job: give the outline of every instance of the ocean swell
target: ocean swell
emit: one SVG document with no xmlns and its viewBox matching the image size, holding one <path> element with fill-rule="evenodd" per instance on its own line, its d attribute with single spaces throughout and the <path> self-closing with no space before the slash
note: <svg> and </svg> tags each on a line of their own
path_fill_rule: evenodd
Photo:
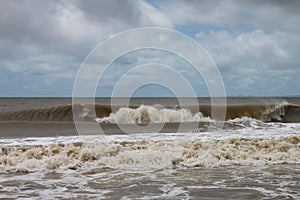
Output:
<svg viewBox="0 0 300 200">
<path fill-rule="evenodd" d="M 83 121 L 97 121 L 100 123 L 126 123 L 130 124 L 135 123 L 139 124 L 176 122 L 205 121 L 214 121 L 211 117 L 211 105 L 206 105 L 184 106 L 181 108 L 173 108 L 167 107 L 146 105 L 125 107 L 121 106 L 97 105 L 94 108 L 90 105 L 63 105 L 55 107 L 35 109 L 12 112 L 4 112 L 0 113 L 0 121 L 48 121 L 71 122 L 74 120 L 73 116 L 76 115 L 76 120 Z M 266 122 L 300 122 L 300 106 L 287 103 L 284 103 L 272 105 L 226 105 L 226 121 L 238 118 L 248 117 Z"/>
</svg>

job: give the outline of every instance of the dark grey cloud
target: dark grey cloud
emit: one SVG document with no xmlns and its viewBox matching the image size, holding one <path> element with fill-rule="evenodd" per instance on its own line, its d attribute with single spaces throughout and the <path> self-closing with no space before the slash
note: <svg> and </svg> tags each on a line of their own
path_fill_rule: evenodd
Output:
<svg viewBox="0 0 300 200">
<path fill-rule="evenodd" d="M 242 1 L 236 2 L 243 8 L 245 12 L 249 14 L 249 24 L 251 24 L 253 28 L 261 29 L 267 31 L 275 31 L 282 30 L 280 31 L 299 32 L 300 28 L 295 24 L 298 24 L 300 17 L 299 8 L 300 10 L 300 2 L 295 0 L 280 1 L 274 0 L 276 1 L 261 1 L 255 0 L 257 1 Z"/>
<path fill-rule="evenodd" d="M 68 1 L 48 0 L 44 1 L 32 0 L 25 1 L 9 0 L 1 1 L 0 12 L 0 50 L 1 56 L 7 58 L 14 54 L 14 56 L 21 55 L 20 51 L 24 49 L 23 53 L 60 54 L 67 54 L 73 56 L 80 54 L 85 54 L 101 41 L 110 35 L 127 29 L 144 25 L 155 25 L 155 19 L 151 21 L 151 16 L 148 16 L 149 12 L 145 8 L 146 3 L 141 3 L 138 1 L 122 1 L 118 0 L 106 1 L 89 0 L 87 1 Z M 143 24 L 145 16 L 149 19 L 148 24 Z"/>
<path fill-rule="evenodd" d="M 12 0 L 1 1 L 0 12 L 0 25 L 1 29 L 0 36 L 1 40 L 8 40 L 16 42 L 21 45 L 31 45 L 42 46 L 42 49 L 50 49 L 67 51 L 83 45 L 99 43 L 98 42 L 111 34 L 134 27 L 138 27 L 141 25 L 156 25 L 151 23 L 151 17 L 145 8 L 146 3 L 142 3 L 138 1 L 126 0 L 128 1 L 114 0 L 106 1 L 102 0 L 98 1 L 94 0 L 81 1 L 77 0 L 69 1 L 47 0 L 43 1 L 35 0 L 22 1 Z M 150 19 L 147 24 L 142 24 L 145 18 Z"/>
<path fill-rule="evenodd" d="M 114 20 L 121 21 L 124 23 L 133 25 L 134 26 L 138 25 L 141 15 L 141 11 L 140 9 L 134 0 L 125 0 L 127 1 L 121 0 L 107 1 L 91 0 L 88 0 L 84 1 L 79 1 L 75 3 L 86 13 L 88 13 L 88 16 L 89 20 L 93 20 L 103 22 L 110 20 Z"/>
<path fill-rule="evenodd" d="M 7 40 L 15 43 L 19 46 L 31 46 L 39 49 L 40 52 L 46 51 L 47 53 L 51 52 L 60 53 L 69 52 L 74 53 L 75 48 L 77 52 L 79 48 L 86 47 L 95 41 L 102 39 L 104 35 L 104 31 L 97 27 L 97 23 L 93 24 L 88 21 L 85 13 L 83 12 L 73 3 L 61 1 L 39 1 L 35 0 L 23 1 L 17 1 L 13 0 L 11 1 L 2 1 L 0 11 L 0 25 L 1 29 L 0 36 L 2 40 Z"/>
</svg>

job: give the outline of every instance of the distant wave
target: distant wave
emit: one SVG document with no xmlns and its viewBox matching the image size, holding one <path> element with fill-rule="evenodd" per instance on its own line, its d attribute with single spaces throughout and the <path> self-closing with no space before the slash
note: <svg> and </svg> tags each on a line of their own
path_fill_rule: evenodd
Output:
<svg viewBox="0 0 300 200">
<path fill-rule="evenodd" d="M 180 108 L 174 108 L 164 107 L 156 105 L 152 106 L 146 105 L 127 107 L 116 106 L 112 108 L 108 105 L 95 105 L 96 116 L 92 114 L 90 105 L 74 105 L 75 113 L 79 120 L 84 121 L 91 121 L 95 120 L 101 123 L 142 123 L 140 124 L 167 122 L 178 122 L 201 121 L 210 121 L 215 119 L 210 119 L 211 115 L 211 105 L 187 106 Z M 231 120 L 237 118 L 247 117 L 263 121 L 264 122 L 300 122 L 300 106 L 287 103 L 285 103 L 270 105 L 228 105 L 227 107 L 226 120 Z M 62 105 L 62 106 L 40 109 L 34 109 L 12 112 L 4 112 L 0 113 L 0 121 L 74 121 L 73 116 L 72 105 Z"/>
<path fill-rule="evenodd" d="M 80 105 L 74 105 L 74 107 L 72 110 L 72 105 L 63 105 L 61 106 L 53 107 L 49 108 L 33 109 L 21 111 L 11 112 L 4 112 L 0 113 L 0 121 L 61 121 L 63 122 L 68 121 L 72 121 L 74 120 L 73 115 L 73 109 L 78 116 L 78 118 L 84 121 L 90 121 L 95 120 L 96 116 L 91 115 L 91 110 L 90 106 Z M 100 106 L 96 106 L 96 113 L 97 111 L 99 117 L 105 117 L 109 115 L 112 111 L 111 107 L 109 106 L 102 105 Z"/>
</svg>

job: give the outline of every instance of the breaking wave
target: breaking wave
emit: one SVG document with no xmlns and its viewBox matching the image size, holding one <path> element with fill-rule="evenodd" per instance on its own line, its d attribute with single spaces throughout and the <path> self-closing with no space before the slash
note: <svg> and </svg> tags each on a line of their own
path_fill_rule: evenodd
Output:
<svg viewBox="0 0 300 200">
<path fill-rule="evenodd" d="M 186 106 L 181 108 L 171 108 L 154 105 L 155 106 L 146 105 L 126 107 L 116 106 L 112 108 L 110 105 L 96 105 L 95 108 L 96 113 L 93 114 L 91 105 L 74 105 L 73 110 L 71 105 L 63 105 L 57 107 L 10 112 L 4 112 L 0 113 L 0 121 L 73 121 L 73 111 L 75 111 L 74 115 L 79 117 L 77 118 L 82 121 L 91 121 L 95 120 L 101 123 L 143 123 L 174 122 L 206 121 L 209 121 L 211 116 L 211 106 L 209 105 Z M 228 105 L 226 108 L 226 120 L 231 120 L 237 118 L 247 117 L 263 121 L 264 122 L 300 122 L 300 106 L 291 104 L 285 102 L 277 105 Z"/>
<path fill-rule="evenodd" d="M 126 123 L 147 124 L 151 123 L 170 122 L 178 122 L 201 121 L 210 121 L 210 117 L 204 117 L 200 111 L 194 114 L 188 109 L 171 109 L 165 108 L 158 106 L 152 106 L 142 105 L 137 108 L 127 108 L 125 107 L 121 108 L 116 112 L 111 114 L 107 117 L 101 118 L 97 118 L 97 121 L 101 123 L 109 122 L 110 123 Z"/>
</svg>

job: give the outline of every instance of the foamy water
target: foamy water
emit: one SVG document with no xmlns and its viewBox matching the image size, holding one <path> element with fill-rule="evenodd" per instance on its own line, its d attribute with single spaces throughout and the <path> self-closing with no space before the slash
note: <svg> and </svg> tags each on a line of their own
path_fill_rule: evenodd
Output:
<svg viewBox="0 0 300 200">
<path fill-rule="evenodd" d="M 239 165 L 260 165 L 284 163 L 299 163 L 300 159 L 300 124 L 296 123 L 285 124 L 283 123 L 264 123 L 260 121 L 248 118 L 242 118 L 229 121 L 225 123 L 225 129 L 206 132 L 176 133 L 153 133 L 114 135 L 103 135 L 83 136 L 61 137 L 5 139 L 1 140 L 0 159 L 0 170 L 4 172 L 49 170 L 59 168 L 72 168 L 107 167 L 119 169 L 143 170 L 167 168 L 176 165 L 191 167 L 203 166 L 207 167 L 212 166 Z"/>
<path fill-rule="evenodd" d="M 208 198 L 222 198 L 226 196 L 234 196 L 245 199 L 260 198 L 300 198 L 300 192 L 298 188 L 300 167 L 300 125 L 296 123 L 265 123 L 251 118 L 242 118 L 227 122 L 223 131 L 184 133 L 162 133 L 119 135 L 105 135 L 35 138 L 1 139 L 0 164 L 1 177 L 0 198 L 8 197 L 38 199 L 48 196 L 52 198 L 94 198 L 98 199 L 111 198 L 145 199 L 162 198 L 196 198 L 200 196 Z"/>
</svg>

